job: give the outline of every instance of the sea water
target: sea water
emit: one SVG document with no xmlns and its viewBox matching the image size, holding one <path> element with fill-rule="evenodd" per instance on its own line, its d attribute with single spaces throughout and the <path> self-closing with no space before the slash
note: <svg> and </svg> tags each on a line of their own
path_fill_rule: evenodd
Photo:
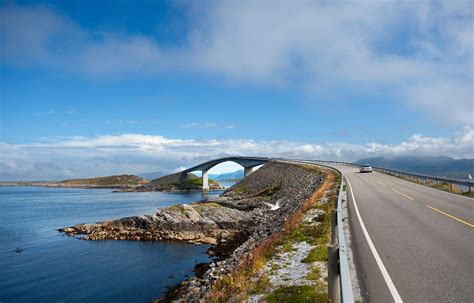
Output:
<svg viewBox="0 0 474 303">
<path fill-rule="evenodd" d="M 172 286 L 193 275 L 192 270 L 197 263 L 210 261 L 205 253 L 209 246 L 174 242 L 107 241 L 88 241 L 66 236 L 58 232 L 58 228 L 74 225 L 80 223 L 89 223 L 131 216 L 138 216 L 154 212 L 159 208 L 182 203 L 188 203 L 219 194 L 221 192 L 212 192 L 203 196 L 202 192 L 184 193 L 164 193 L 160 192 L 116 193 L 108 189 L 67 189 L 32 187 L 0 187 L 0 302 L 148 302 L 161 296 L 166 292 L 168 286 Z"/>
</svg>

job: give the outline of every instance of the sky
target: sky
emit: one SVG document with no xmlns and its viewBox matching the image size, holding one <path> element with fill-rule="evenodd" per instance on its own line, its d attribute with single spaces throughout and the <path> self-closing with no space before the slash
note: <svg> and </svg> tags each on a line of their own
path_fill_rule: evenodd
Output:
<svg viewBox="0 0 474 303">
<path fill-rule="evenodd" d="M 236 155 L 290 157 L 347 161 L 376 156 L 392 157 L 410 155 L 474 158 L 474 1 L 437 1 L 142 1 L 109 0 L 91 1 L 0 1 L 0 180 L 47 180 L 157 171 L 169 173 L 218 157 Z M 227 163 L 210 172 L 219 173 L 235 170 L 238 166 Z"/>
</svg>

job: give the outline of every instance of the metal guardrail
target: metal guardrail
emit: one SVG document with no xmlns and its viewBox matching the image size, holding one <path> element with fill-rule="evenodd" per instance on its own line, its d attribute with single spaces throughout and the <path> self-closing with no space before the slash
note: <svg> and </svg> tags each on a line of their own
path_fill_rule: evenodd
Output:
<svg viewBox="0 0 474 303">
<path fill-rule="evenodd" d="M 427 175 L 413 173 L 402 171 L 394 170 L 378 167 L 372 166 L 373 170 L 383 173 L 409 179 L 415 179 L 419 182 L 423 180 L 428 180 L 437 182 L 438 187 L 440 182 L 444 183 L 448 183 L 452 189 L 452 184 L 460 185 L 468 187 L 469 192 L 471 192 L 474 185 L 474 180 L 470 180 L 468 179 L 464 180 L 451 178 L 442 177 Z M 317 163 L 332 164 L 351 166 L 355 167 L 359 167 L 362 165 L 351 163 L 335 161 L 315 160 L 299 160 L 299 159 L 295 161 L 304 161 Z"/>
<path fill-rule="evenodd" d="M 342 206 L 344 189 L 344 175 L 338 169 L 310 160 L 295 160 L 279 159 L 277 160 L 293 163 L 300 163 L 321 166 L 325 168 L 333 170 L 339 173 L 341 177 L 340 187 L 338 193 L 336 215 L 336 234 L 337 243 L 331 243 L 336 245 L 337 255 L 337 260 L 335 260 L 337 264 L 339 287 L 338 298 L 330 298 L 337 302 L 354 302 L 354 297 L 351 278 L 350 276 L 349 265 L 347 254 L 347 248 L 344 233 L 344 229 L 342 211 Z"/>
<path fill-rule="evenodd" d="M 346 302 L 354 302 L 354 296 L 350 274 L 347 253 L 347 248 L 344 233 L 342 215 L 342 209 L 344 178 L 345 178 L 341 171 L 328 165 L 333 164 L 357 167 L 362 166 L 358 164 L 336 161 L 313 160 L 295 159 L 285 159 L 281 158 L 277 159 L 272 159 L 273 160 L 294 163 L 298 163 L 318 165 L 327 168 L 337 171 L 341 176 L 341 182 L 338 195 L 336 215 L 337 235 L 337 241 L 336 245 L 338 258 L 337 265 L 339 276 L 339 297 L 335 301 Z M 439 187 L 439 182 L 445 182 L 450 184 L 454 184 L 466 186 L 471 190 L 474 184 L 473 180 L 463 180 L 441 177 L 410 173 L 401 171 L 393 170 L 377 167 L 373 167 L 373 170 L 387 174 L 407 178 L 417 178 L 418 182 L 420 179 L 436 181 Z"/>
<path fill-rule="evenodd" d="M 339 264 L 340 283 L 341 297 L 341 302 L 354 302 L 354 297 L 351 280 L 349 268 L 349 264 L 347 255 L 345 238 L 344 233 L 342 215 L 342 197 L 344 181 L 344 176 L 341 172 L 341 182 L 338 196 L 337 207 L 337 226 L 338 242 Z"/>
</svg>

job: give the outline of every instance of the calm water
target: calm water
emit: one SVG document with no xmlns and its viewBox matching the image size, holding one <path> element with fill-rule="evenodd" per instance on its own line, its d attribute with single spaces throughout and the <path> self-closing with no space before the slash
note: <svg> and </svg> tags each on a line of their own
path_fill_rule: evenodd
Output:
<svg viewBox="0 0 474 303">
<path fill-rule="evenodd" d="M 176 284 L 190 275 L 195 263 L 210 261 L 205 252 L 209 246 L 170 242 L 151 243 L 128 241 L 84 241 L 62 235 L 55 229 L 80 223 L 86 223 L 150 213 L 161 207 L 203 199 L 202 193 L 114 193 L 106 189 L 53 189 L 34 187 L 0 187 L 0 302 L 147 302 L 162 295 L 168 286 Z M 16 253 L 16 248 L 21 248 L 24 252 Z"/>
</svg>

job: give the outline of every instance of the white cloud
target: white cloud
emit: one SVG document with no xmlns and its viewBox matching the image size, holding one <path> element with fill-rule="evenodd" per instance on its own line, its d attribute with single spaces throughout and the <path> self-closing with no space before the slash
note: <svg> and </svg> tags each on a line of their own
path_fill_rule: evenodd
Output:
<svg viewBox="0 0 474 303">
<path fill-rule="evenodd" d="M 376 143 L 354 144 L 339 142 L 319 144 L 285 141 L 262 141 L 246 139 L 208 140 L 194 140 L 172 139 L 159 136 L 136 134 L 110 135 L 93 137 L 48 138 L 44 141 L 28 144 L 12 144 L 0 143 L 0 180 L 39 179 L 59 179 L 75 177 L 87 177 L 125 173 L 135 173 L 155 171 L 175 172 L 178 168 L 189 167 L 215 158 L 240 155 L 255 156 L 353 161 L 362 158 L 376 156 L 392 156 L 415 155 L 432 156 L 443 155 L 458 158 L 474 158 L 474 128 L 467 126 L 448 138 L 435 138 L 416 134 L 400 144 L 392 145 Z M 235 165 L 231 164 L 217 168 L 218 173 L 235 169 Z"/>
<path fill-rule="evenodd" d="M 178 126 L 181 128 L 189 128 L 200 129 L 209 128 L 213 128 L 217 127 L 217 124 L 213 122 L 193 122 L 191 123 Z"/>
<path fill-rule="evenodd" d="M 83 29 L 73 21 L 44 7 L 8 6 L 0 9 L 0 41 L 2 45 L 2 61 L 7 64 L 21 66 L 38 65 L 52 69 L 96 77 L 113 77 L 133 74 L 148 75 L 164 72 L 180 72 L 206 74 L 240 83 L 260 83 L 289 87 L 307 92 L 314 99 L 338 99 L 342 88 L 362 96 L 375 94 L 381 101 L 398 100 L 406 106 L 441 121 L 459 125 L 473 125 L 473 61 L 474 45 L 473 20 L 474 2 L 467 0 L 447 1 L 299 1 L 295 2 L 283 1 L 211 1 L 188 7 L 190 19 L 187 43 L 177 46 L 164 46 L 151 37 L 121 33 L 97 33 Z"/>
<path fill-rule="evenodd" d="M 106 124 L 137 124 L 138 122 L 134 120 L 128 119 L 124 119 L 126 120 L 108 120 L 107 119 Z"/>
</svg>

